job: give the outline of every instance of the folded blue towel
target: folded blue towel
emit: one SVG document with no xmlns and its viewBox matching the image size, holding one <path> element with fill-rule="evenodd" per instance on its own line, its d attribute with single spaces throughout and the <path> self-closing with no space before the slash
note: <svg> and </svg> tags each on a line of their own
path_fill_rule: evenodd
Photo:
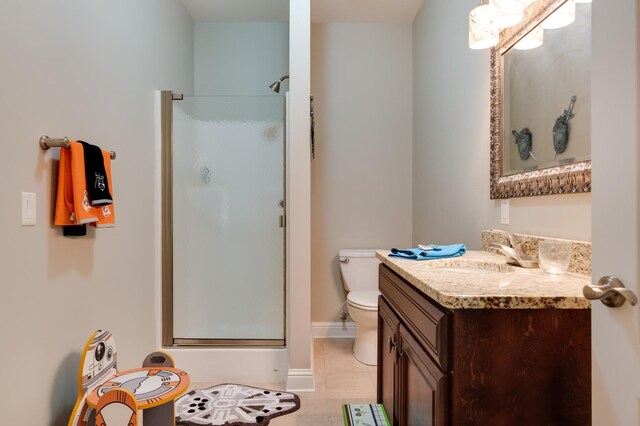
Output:
<svg viewBox="0 0 640 426">
<path fill-rule="evenodd" d="M 392 248 L 389 257 L 396 257 L 406 259 L 418 260 L 437 259 L 462 256 L 466 252 L 466 248 L 464 244 L 455 244 L 451 245 L 441 246 L 428 251 L 419 248 L 401 249 Z"/>
</svg>

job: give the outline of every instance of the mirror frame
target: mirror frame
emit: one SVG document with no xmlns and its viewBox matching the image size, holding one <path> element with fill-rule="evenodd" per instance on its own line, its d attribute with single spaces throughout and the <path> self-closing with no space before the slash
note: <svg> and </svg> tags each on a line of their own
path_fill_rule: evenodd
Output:
<svg viewBox="0 0 640 426">
<path fill-rule="evenodd" d="M 558 8 L 568 0 L 539 0 L 526 8 L 523 21 L 516 26 L 503 30 L 500 35 L 500 40 L 497 46 L 491 49 L 490 91 L 491 95 L 490 106 L 490 199 L 498 199 L 542 195 L 591 192 L 591 160 L 577 162 L 508 175 L 503 175 L 503 153 L 504 131 L 503 119 L 504 71 L 503 55 L 518 41 L 527 34 Z"/>
</svg>

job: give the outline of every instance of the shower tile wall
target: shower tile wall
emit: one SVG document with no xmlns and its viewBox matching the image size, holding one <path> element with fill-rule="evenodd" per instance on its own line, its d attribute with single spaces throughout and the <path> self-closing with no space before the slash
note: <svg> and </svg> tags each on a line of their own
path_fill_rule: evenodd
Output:
<svg viewBox="0 0 640 426">
<path fill-rule="evenodd" d="M 288 22 L 246 22 L 244 23 L 196 23 L 195 32 L 195 56 L 194 87 L 196 96 L 215 95 L 274 95 L 267 86 L 289 72 L 289 29 Z M 288 83 L 285 83 L 282 93 L 288 89 Z"/>
</svg>

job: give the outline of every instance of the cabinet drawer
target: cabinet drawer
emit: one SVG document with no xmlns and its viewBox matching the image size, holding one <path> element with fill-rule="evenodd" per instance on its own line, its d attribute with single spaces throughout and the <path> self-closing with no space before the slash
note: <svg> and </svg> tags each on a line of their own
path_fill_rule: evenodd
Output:
<svg viewBox="0 0 640 426">
<path fill-rule="evenodd" d="M 450 312 L 441 307 L 416 289 L 382 263 L 379 268 L 379 288 L 384 298 L 396 312 L 402 321 L 407 325 L 419 342 L 439 365 L 442 369 L 447 370 L 449 366 L 448 352 L 449 342 Z"/>
</svg>

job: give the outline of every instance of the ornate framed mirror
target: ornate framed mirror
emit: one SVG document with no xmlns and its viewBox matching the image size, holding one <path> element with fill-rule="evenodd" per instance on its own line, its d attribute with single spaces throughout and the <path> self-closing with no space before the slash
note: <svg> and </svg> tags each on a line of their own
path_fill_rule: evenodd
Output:
<svg viewBox="0 0 640 426">
<path fill-rule="evenodd" d="M 492 49 L 490 83 L 491 94 L 490 195 L 493 199 L 540 195 L 585 192 L 591 192 L 590 128 L 591 124 L 590 63 L 591 3 L 576 3 L 575 22 L 563 28 L 541 30 L 541 23 L 570 0 L 537 0 L 529 5 L 520 24 L 501 31 L 499 44 Z M 535 31 L 544 32 L 544 42 L 542 46 L 529 50 L 520 50 L 514 47 Z"/>
</svg>

